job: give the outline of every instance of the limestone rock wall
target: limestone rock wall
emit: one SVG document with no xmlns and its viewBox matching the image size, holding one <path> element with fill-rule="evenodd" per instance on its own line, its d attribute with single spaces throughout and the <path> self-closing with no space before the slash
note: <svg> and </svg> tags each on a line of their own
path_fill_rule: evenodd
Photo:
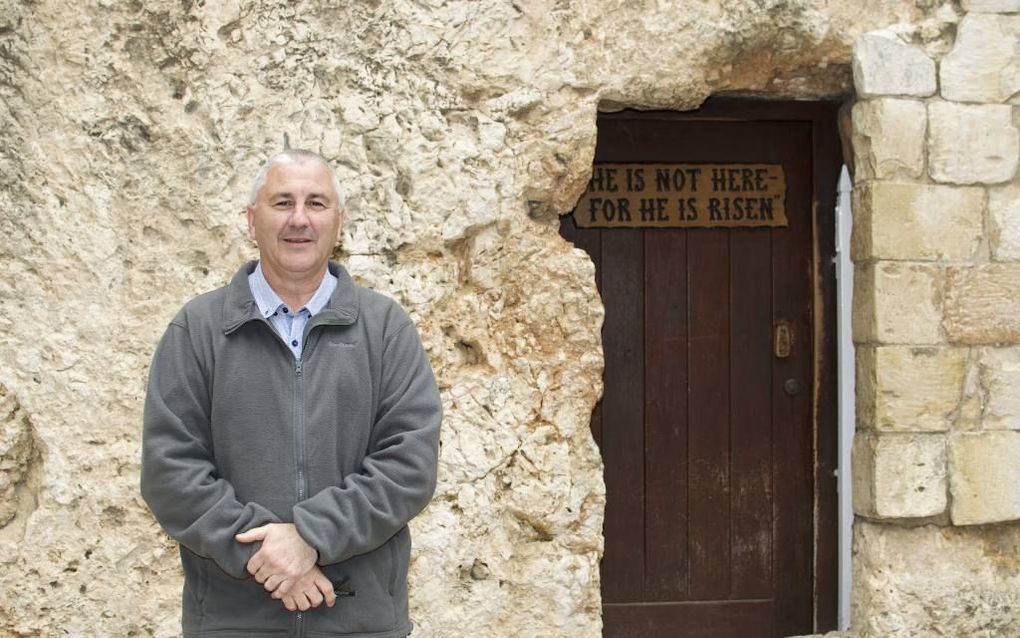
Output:
<svg viewBox="0 0 1020 638">
<path fill-rule="evenodd" d="M 857 263 L 854 328 L 857 345 L 858 431 L 853 453 L 855 525 L 852 628 L 858 636 L 1011 636 L 1020 634 L 1020 555 L 1020 490 L 1020 316 L 1020 178 L 1017 171 L 1020 160 L 1020 3 L 967 1 L 953 42 L 936 48 L 925 44 L 915 28 L 868 33 L 857 41 L 853 68 L 861 99 L 852 109 L 855 162 L 853 257 Z"/>
<path fill-rule="evenodd" d="M 408 307 L 420 328 L 441 384 L 446 410 L 438 496 L 416 523 L 411 610 L 422 636 L 596 636 L 600 632 L 598 566 L 604 496 L 600 461 L 586 424 L 600 390 L 602 312 L 588 259 L 557 236 L 557 215 L 570 209 L 588 179 L 598 108 L 694 108 L 711 93 L 731 91 L 786 97 L 832 96 L 851 90 L 851 43 L 858 34 L 894 23 L 916 24 L 921 43 L 938 50 L 959 19 L 954 5 L 942 2 L 779 0 L 748 2 L 653 3 L 634 0 L 373 0 L 368 2 L 196 0 L 113 1 L 0 0 L 0 329 L 2 429 L 0 433 L 0 635 L 171 636 L 178 634 L 180 573 L 174 544 L 162 534 L 137 494 L 140 414 L 147 367 L 155 342 L 178 307 L 189 297 L 222 284 L 253 250 L 245 238 L 241 208 L 252 172 L 289 132 L 293 144 L 318 150 L 338 166 L 351 210 L 339 256 L 364 283 L 393 295 Z M 990 280 L 965 262 L 954 276 L 920 257 L 901 273 L 924 302 L 954 304 Z M 996 207 L 993 255 L 1015 260 L 1017 244 L 1007 196 Z M 955 107 L 932 118 L 1005 126 L 1005 105 Z M 945 330 L 980 344 L 982 330 L 960 305 L 959 320 Z M 913 171 L 919 160 L 893 158 L 877 163 Z M 942 331 L 931 327 L 917 343 L 935 348 Z M 974 167 L 939 162 L 951 180 Z M 986 378 L 1009 379 L 990 357 Z M 966 77 L 967 55 L 958 55 L 956 77 Z M 1012 328 L 1000 311 L 997 335 Z M 900 325 L 882 313 L 881 331 Z"/>
</svg>

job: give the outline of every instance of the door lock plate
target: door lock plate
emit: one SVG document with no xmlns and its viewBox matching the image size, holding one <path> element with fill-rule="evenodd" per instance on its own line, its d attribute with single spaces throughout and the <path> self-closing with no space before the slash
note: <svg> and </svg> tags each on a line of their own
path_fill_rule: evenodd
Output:
<svg viewBox="0 0 1020 638">
<path fill-rule="evenodd" d="M 790 356 L 794 339 L 794 335 L 790 322 L 783 320 L 775 321 L 774 332 L 774 351 L 776 358 L 784 359 Z"/>
</svg>

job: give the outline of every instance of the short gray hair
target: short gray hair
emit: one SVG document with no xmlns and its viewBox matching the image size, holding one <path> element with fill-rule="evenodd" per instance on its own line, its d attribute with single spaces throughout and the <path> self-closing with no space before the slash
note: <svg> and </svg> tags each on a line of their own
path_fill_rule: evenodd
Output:
<svg viewBox="0 0 1020 638">
<path fill-rule="evenodd" d="M 249 205 L 253 205 L 257 202 L 258 193 L 267 181 L 268 172 L 275 166 L 283 164 L 302 163 L 309 161 L 317 161 L 326 167 L 329 172 L 332 186 L 336 195 L 338 207 L 343 211 L 345 204 L 345 199 L 338 176 L 332 166 L 320 154 L 304 149 L 287 149 L 270 157 L 261 167 L 253 181 L 249 196 Z"/>
</svg>

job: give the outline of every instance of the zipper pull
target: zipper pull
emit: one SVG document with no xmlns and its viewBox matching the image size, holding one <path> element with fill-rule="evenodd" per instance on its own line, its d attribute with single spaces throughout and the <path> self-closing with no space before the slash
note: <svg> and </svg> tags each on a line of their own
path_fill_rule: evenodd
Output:
<svg viewBox="0 0 1020 638">
<path fill-rule="evenodd" d="M 296 362 L 295 369 L 295 375 L 300 376 L 302 372 L 302 363 L 300 359 L 299 358 Z"/>
<path fill-rule="evenodd" d="M 338 598 L 343 597 L 356 597 L 356 591 L 350 587 L 350 578 L 344 578 L 339 581 L 334 581 L 331 583 L 334 588 L 334 593 Z"/>
</svg>

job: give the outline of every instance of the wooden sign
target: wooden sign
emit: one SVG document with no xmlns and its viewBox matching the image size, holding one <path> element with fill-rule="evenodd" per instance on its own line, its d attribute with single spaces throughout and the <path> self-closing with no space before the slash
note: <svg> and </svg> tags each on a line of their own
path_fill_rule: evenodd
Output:
<svg viewBox="0 0 1020 638">
<path fill-rule="evenodd" d="M 598 163 L 594 167 L 589 186 L 572 213 L 578 227 L 786 227 L 788 223 L 785 209 L 786 183 L 782 164 L 678 164 Z"/>
</svg>

